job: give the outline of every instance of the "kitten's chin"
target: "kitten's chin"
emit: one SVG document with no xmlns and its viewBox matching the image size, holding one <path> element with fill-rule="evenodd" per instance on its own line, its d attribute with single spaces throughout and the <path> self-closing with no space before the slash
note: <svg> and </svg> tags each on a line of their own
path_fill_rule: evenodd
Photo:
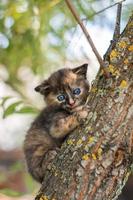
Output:
<svg viewBox="0 0 133 200">
<path fill-rule="evenodd" d="M 77 105 L 73 107 L 66 107 L 65 109 L 69 112 L 71 113 L 78 112 L 78 111 L 83 109 L 83 105 Z"/>
</svg>

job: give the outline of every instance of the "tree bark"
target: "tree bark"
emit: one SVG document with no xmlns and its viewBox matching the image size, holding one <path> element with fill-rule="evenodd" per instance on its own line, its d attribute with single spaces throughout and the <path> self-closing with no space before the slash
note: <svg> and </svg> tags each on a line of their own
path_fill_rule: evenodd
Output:
<svg viewBox="0 0 133 200">
<path fill-rule="evenodd" d="M 110 74 L 109 79 L 104 75 L 103 70 L 100 70 L 89 95 L 88 100 L 88 105 L 90 109 L 87 119 L 83 125 L 75 130 L 68 138 L 62 146 L 60 151 L 51 164 L 51 168 L 47 169 L 41 188 L 36 197 L 36 200 L 113 200 L 117 199 L 131 172 L 131 168 L 133 163 L 133 159 L 132 155 L 133 151 L 133 14 L 129 20 L 127 25 L 117 42 L 115 47 L 112 50 L 108 56 L 109 65 L 108 70 Z"/>
</svg>

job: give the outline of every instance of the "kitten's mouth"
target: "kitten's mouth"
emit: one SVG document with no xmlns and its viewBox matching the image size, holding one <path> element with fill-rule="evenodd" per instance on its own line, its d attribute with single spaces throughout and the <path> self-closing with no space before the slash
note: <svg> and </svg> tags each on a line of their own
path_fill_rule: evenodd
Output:
<svg viewBox="0 0 133 200">
<path fill-rule="evenodd" d="M 81 109 L 81 105 L 77 104 L 73 105 L 75 106 L 67 106 L 66 108 L 69 112 L 73 113 L 71 112 L 75 112 Z"/>
</svg>

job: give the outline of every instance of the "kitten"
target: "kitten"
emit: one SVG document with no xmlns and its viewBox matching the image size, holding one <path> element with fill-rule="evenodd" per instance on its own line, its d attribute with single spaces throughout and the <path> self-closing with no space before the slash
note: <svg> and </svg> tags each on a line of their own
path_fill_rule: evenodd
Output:
<svg viewBox="0 0 133 200">
<path fill-rule="evenodd" d="M 43 95 L 47 105 L 33 123 L 26 136 L 24 143 L 24 151 L 29 171 L 35 180 L 42 182 L 44 173 L 50 162 L 55 156 L 62 143 L 68 134 L 69 134 L 81 123 L 82 119 L 85 119 L 88 113 L 84 106 L 87 99 L 89 88 L 89 84 L 86 78 L 87 68 L 87 63 L 81 66 L 73 69 L 68 69 L 66 68 L 59 70 L 51 75 L 48 79 L 43 81 L 43 83 L 36 87 L 35 90 Z"/>
</svg>

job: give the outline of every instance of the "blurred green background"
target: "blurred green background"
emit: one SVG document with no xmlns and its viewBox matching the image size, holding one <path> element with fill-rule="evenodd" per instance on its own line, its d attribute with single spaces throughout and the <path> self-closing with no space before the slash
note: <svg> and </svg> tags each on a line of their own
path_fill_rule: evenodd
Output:
<svg viewBox="0 0 133 200">
<path fill-rule="evenodd" d="M 32 196 L 37 190 L 38 186 L 26 172 L 22 150 L 22 145 L 25 133 L 31 122 L 39 111 L 43 106 L 43 98 L 34 92 L 34 87 L 42 80 L 55 70 L 62 67 L 71 67 L 87 61 L 94 68 L 90 67 L 90 73 L 89 77 L 93 79 L 98 69 L 98 65 L 81 30 L 77 25 L 66 5 L 64 0 L 0 0 L 0 192 L 1 194 L 0 199 L 8 199 L 7 196 L 13 196 L 13 200 L 18 195 L 20 200 L 21 198 L 30 200 Z M 105 11 L 100 13 L 96 13 L 117 2 L 113 0 L 72 0 L 86 26 L 91 33 L 95 43 L 102 56 L 105 53 L 112 36 L 115 22 L 116 10 L 116 6 L 113 6 Z M 123 29 L 131 13 L 133 6 L 133 0 L 127 0 L 123 2 L 122 23 L 121 28 Z M 127 200 L 131 200 L 129 196 Z M 126 200 L 124 196 L 122 198 Z"/>
</svg>

